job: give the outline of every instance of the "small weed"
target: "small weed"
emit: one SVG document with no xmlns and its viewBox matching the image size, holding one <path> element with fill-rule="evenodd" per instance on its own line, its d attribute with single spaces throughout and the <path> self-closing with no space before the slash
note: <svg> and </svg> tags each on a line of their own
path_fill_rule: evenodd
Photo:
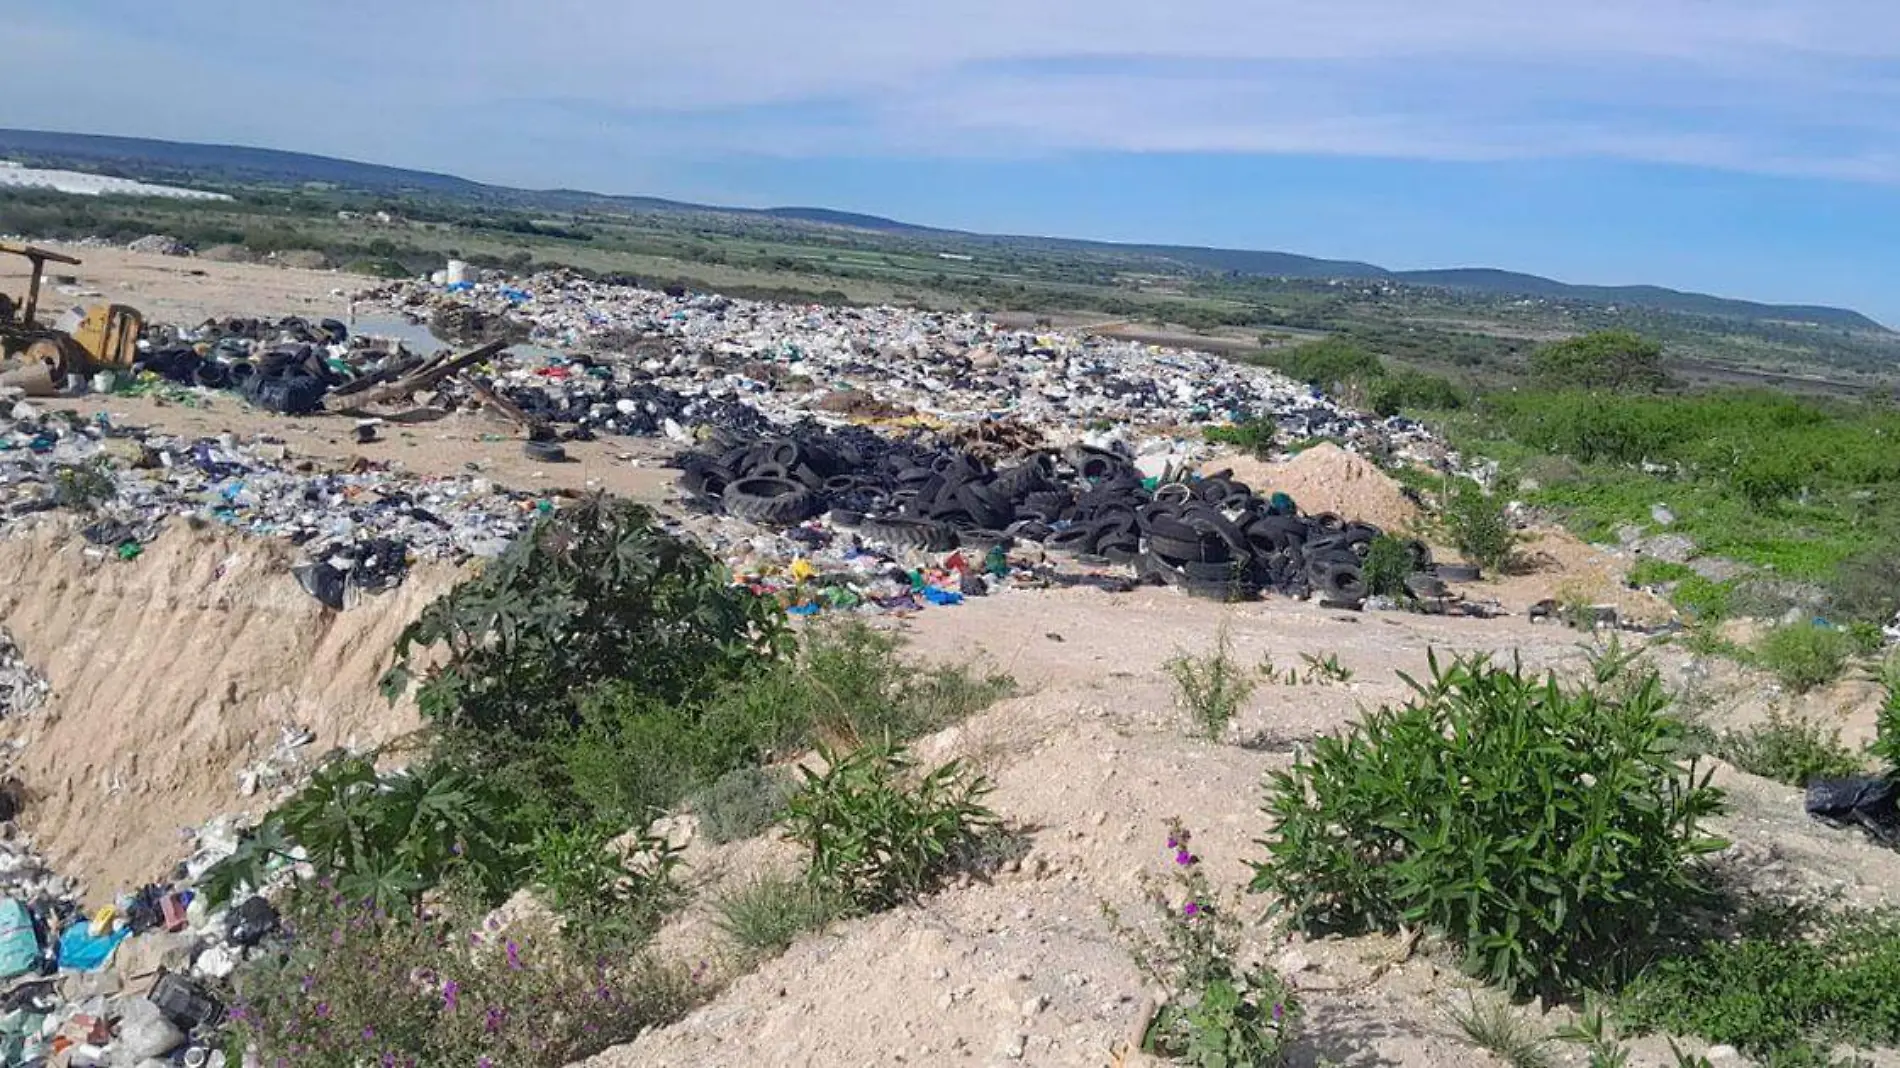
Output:
<svg viewBox="0 0 1900 1068">
<path fill-rule="evenodd" d="M 972 852 L 980 839 L 998 827 L 996 815 L 979 803 L 994 787 L 953 760 L 910 783 L 915 764 L 899 749 L 867 747 L 846 755 L 819 751 L 827 770 L 800 769 L 804 785 L 788 804 L 788 836 L 810 850 L 808 882 L 815 890 L 857 912 L 877 912 L 929 891 Z"/>
<path fill-rule="evenodd" d="M 1883 764 L 1890 774 L 1900 770 L 1900 654 L 1890 655 L 1882 664 L 1875 675 L 1884 692 L 1884 698 L 1876 719 L 1876 740 L 1870 748 L 1871 754 Z"/>
<path fill-rule="evenodd" d="M 1583 1046 L 1588 1054 L 1588 1068 L 1627 1068 L 1631 1054 L 1630 1050 L 1615 1038 L 1611 1031 L 1606 1014 L 1601 1006 L 1593 1004 L 1588 1006 L 1576 1022 L 1559 1029 L 1555 1034 L 1559 1040 Z"/>
<path fill-rule="evenodd" d="M 1783 685 L 1794 693 L 1804 693 L 1828 684 L 1840 678 L 1849 660 L 1858 649 L 1853 637 L 1845 632 L 1829 627 L 1809 624 L 1795 624 L 1776 627 L 1763 636 L 1752 651 L 1752 659 L 1757 665 L 1774 674 Z"/>
<path fill-rule="evenodd" d="M 1804 787 L 1813 779 L 1855 777 L 1865 771 L 1864 763 L 1858 755 L 1841 743 L 1839 729 L 1828 730 L 1816 723 L 1772 710 L 1766 722 L 1744 730 L 1723 732 L 1714 749 L 1718 756 L 1747 772 L 1793 786 Z"/>
<path fill-rule="evenodd" d="M 1245 968 L 1238 962 L 1241 929 L 1239 909 L 1219 899 L 1202 870 L 1201 858 L 1193 853 L 1189 833 L 1179 821 L 1171 821 L 1166 846 L 1170 877 L 1164 881 L 1144 872 L 1142 880 L 1147 900 L 1157 913 L 1163 934 L 1158 939 L 1135 930 L 1108 904 L 1102 908 L 1111 926 L 1129 946 L 1138 968 L 1168 995 L 1141 1040 L 1144 1051 L 1201 1068 L 1242 1065 L 1271 1068 L 1284 1064 L 1288 1047 L 1297 1030 L 1300 1012 L 1293 988 L 1264 964 Z"/>
<path fill-rule="evenodd" d="M 1453 1004 L 1446 1009 L 1449 1017 L 1475 1045 L 1490 1052 L 1514 1068 L 1550 1068 L 1551 1060 L 1547 1053 L 1549 1039 L 1538 1034 L 1532 1025 L 1501 999 L 1468 994 L 1464 1006 Z"/>
<path fill-rule="evenodd" d="M 804 880 L 770 876 L 757 876 L 738 888 L 720 896 L 713 902 L 717 915 L 716 925 L 746 953 L 756 959 L 774 956 L 784 952 L 803 933 L 820 930 L 838 916 L 841 910 L 836 902 Z"/>
<path fill-rule="evenodd" d="M 762 833 L 779 818 L 792 792 L 792 785 L 787 775 L 776 770 L 753 767 L 741 767 L 725 774 L 690 799 L 690 804 L 699 817 L 699 827 L 711 843 L 720 844 L 756 836 Z"/>
<path fill-rule="evenodd" d="M 54 498 L 60 506 L 88 513 L 95 512 L 99 506 L 114 499 L 117 493 L 116 486 L 103 461 L 79 465 L 67 464 L 57 466 L 54 471 Z"/>
<path fill-rule="evenodd" d="M 1227 630 L 1223 627 L 1217 637 L 1216 650 L 1209 655 L 1196 657 L 1182 651 L 1163 665 L 1175 683 L 1177 699 L 1183 709 L 1192 715 L 1202 735 L 1218 741 L 1232 719 L 1252 694 L 1255 684 L 1234 658 Z"/>
<path fill-rule="evenodd" d="M 1327 653 L 1322 656 L 1313 654 L 1301 654 L 1306 667 L 1303 677 L 1306 682 L 1327 685 L 1342 685 L 1351 681 L 1355 673 L 1340 662 L 1336 653 Z"/>
<path fill-rule="evenodd" d="M 1258 459 L 1265 459 L 1270 456 L 1277 437 L 1277 424 L 1271 419 L 1248 418 L 1228 426 L 1209 426 L 1204 431 L 1204 437 L 1209 443 L 1229 445 Z"/>
</svg>

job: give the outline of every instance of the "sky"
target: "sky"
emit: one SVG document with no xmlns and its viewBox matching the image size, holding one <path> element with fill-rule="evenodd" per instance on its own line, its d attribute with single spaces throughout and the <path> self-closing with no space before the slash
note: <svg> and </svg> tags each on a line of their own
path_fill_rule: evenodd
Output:
<svg viewBox="0 0 1900 1068">
<path fill-rule="evenodd" d="M 1595 284 L 1653 283 L 1760 300 L 1846 305 L 1900 326 L 1900 5 L 1888 0 L 946 0 L 924 5 L 878 0 L 531 0 L 57 0 L 0 0 L 10 54 L 0 70 L 0 125 L 262 146 L 433 170 L 501 184 L 654 195 L 740 206 L 813 205 L 970 230 L 1279 250 L 1407 268 L 1489 265 Z"/>
</svg>

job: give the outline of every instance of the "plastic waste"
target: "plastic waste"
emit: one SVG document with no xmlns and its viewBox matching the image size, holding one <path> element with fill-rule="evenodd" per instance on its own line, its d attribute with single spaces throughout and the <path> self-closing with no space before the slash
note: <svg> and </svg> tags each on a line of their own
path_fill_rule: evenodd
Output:
<svg viewBox="0 0 1900 1068">
<path fill-rule="evenodd" d="M 121 1000 L 116 1044 L 124 1055 L 134 1060 L 164 1057 L 185 1044 L 186 1036 L 171 1016 L 156 1001 L 135 997 Z M 161 984 L 172 976 L 167 976 L 160 980 Z"/>
</svg>

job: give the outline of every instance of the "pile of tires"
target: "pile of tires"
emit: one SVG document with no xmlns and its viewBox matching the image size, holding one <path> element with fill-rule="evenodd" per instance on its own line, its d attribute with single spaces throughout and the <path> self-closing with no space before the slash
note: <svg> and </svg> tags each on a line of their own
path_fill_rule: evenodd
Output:
<svg viewBox="0 0 1900 1068">
<path fill-rule="evenodd" d="M 1352 606 L 1368 597 L 1362 563 L 1380 528 L 1327 514 L 1304 516 L 1283 496 L 1261 497 L 1226 471 L 1197 481 L 1149 486 L 1128 459 L 1109 451 L 1079 447 L 1060 452 L 1039 452 L 994 470 L 955 450 L 904 443 L 837 439 L 822 434 L 761 440 L 713 454 L 689 454 L 676 460 L 687 493 L 736 517 L 768 525 L 793 525 L 827 512 L 832 525 L 855 531 L 863 541 L 899 550 L 946 552 L 959 547 L 984 551 L 1023 540 L 1084 562 L 1129 566 L 1145 579 L 1213 600 L 1245 600 L 1269 590 L 1297 597 L 1317 593 L 1327 602 Z M 1409 541 L 1419 579 L 1432 565 L 1428 548 Z"/>
</svg>

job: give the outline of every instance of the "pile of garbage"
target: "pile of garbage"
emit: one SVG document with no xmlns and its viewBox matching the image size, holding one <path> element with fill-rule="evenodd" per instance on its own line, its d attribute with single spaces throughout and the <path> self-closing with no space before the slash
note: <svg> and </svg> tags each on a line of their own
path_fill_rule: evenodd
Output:
<svg viewBox="0 0 1900 1068">
<path fill-rule="evenodd" d="M 888 307 L 836 308 L 735 300 L 719 296 L 660 292 L 587 280 L 567 271 L 550 271 L 512 284 L 468 282 L 452 290 L 424 282 L 400 282 L 358 295 L 358 300 L 427 321 L 458 307 L 523 324 L 535 344 L 594 355 L 583 373 L 533 380 L 534 367 L 511 366 L 501 376 L 506 386 L 547 392 L 542 408 L 566 423 L 610 399 L 585 396 L 602 366 L 621 384 L 642 383 L 706 401 L 743 401 L 780 425 L 814 414 L 844 423 L 872 411 L 947 426 L 1010 416 L 1069 442 L 1104 424 L 1132 433 L 1243 419 L 1271 419 L 1289 438 L 1347 438 L 1372 425 L 1396 447 L 1435 444 L 1416 424 L 1365 417 L 1275 373 L 1205 353 L 1162 349 L 1123 340 L 1007 330 L 980 316 Z"/>
<path fill-rule="evenodd" d="M 28 664 L 10 634 L 0 628 L 0 719 L 33 714 L 43 705 L 50 691 L 47 681 Z"/>
<path fill-rule="evenodd" d="M 153 326 L 141 340 L 141 353 L 133 368 L 134 376 L 148 376 L 180 386 L 237 392 L 259 407 L 287 414 L 307 414 L 322 410 L 326 396 L 351 384 L 397 373 L 421 363 L 421 357 L 363 338 L 352 339 L 348 326 L 335 318 L 312 322 L 298 316 L 274 321 L 233 318 L 209 321 L 195 328 Z"/>
<path fill-rule="evenodd" d="M 227 1054 L 219 1048 L 227 1018 L 215 985 L 280 934 L 279 915 L 266 899 L 254 896 L 228 909 L 209 909 L 204 898 L 185 884 L 209 866 L 202 857 L 180 865 L 173 879 L 151 884 L 86 916 L 72 881 L 52 875 L 30 842 L 9 823 L 0 850 L 0 1033 L 0 1066 L 185 1064 L 212 1067 L 227 1064 Z M 213 844 L 208 851 L 215 856 L 229 851 Z"/>
<path fill-rule="evenodd" d="M 497 557 L 551 502 L 501 488 L 473 474 L 423 478 L 360 462 L 348 470 L 323 471 L 294 463 L 284 445 L 258 441 L 241 443 L 232 436 L 194 440 L 113 425 L 102 415 L 90 421 L 42 411 L 33 403 L 0 400 L 0 533 L 23 516 L 63 508 L 87 514 L 84 537 L 102 551 L 133 559 L 172 517 L 286 540 L 303 547 L 307 561 L 296 573 L 315 597 L 339 609 L 361 592 L 377 592 L 400 583 L 411 560 Z"/>
</svg>

